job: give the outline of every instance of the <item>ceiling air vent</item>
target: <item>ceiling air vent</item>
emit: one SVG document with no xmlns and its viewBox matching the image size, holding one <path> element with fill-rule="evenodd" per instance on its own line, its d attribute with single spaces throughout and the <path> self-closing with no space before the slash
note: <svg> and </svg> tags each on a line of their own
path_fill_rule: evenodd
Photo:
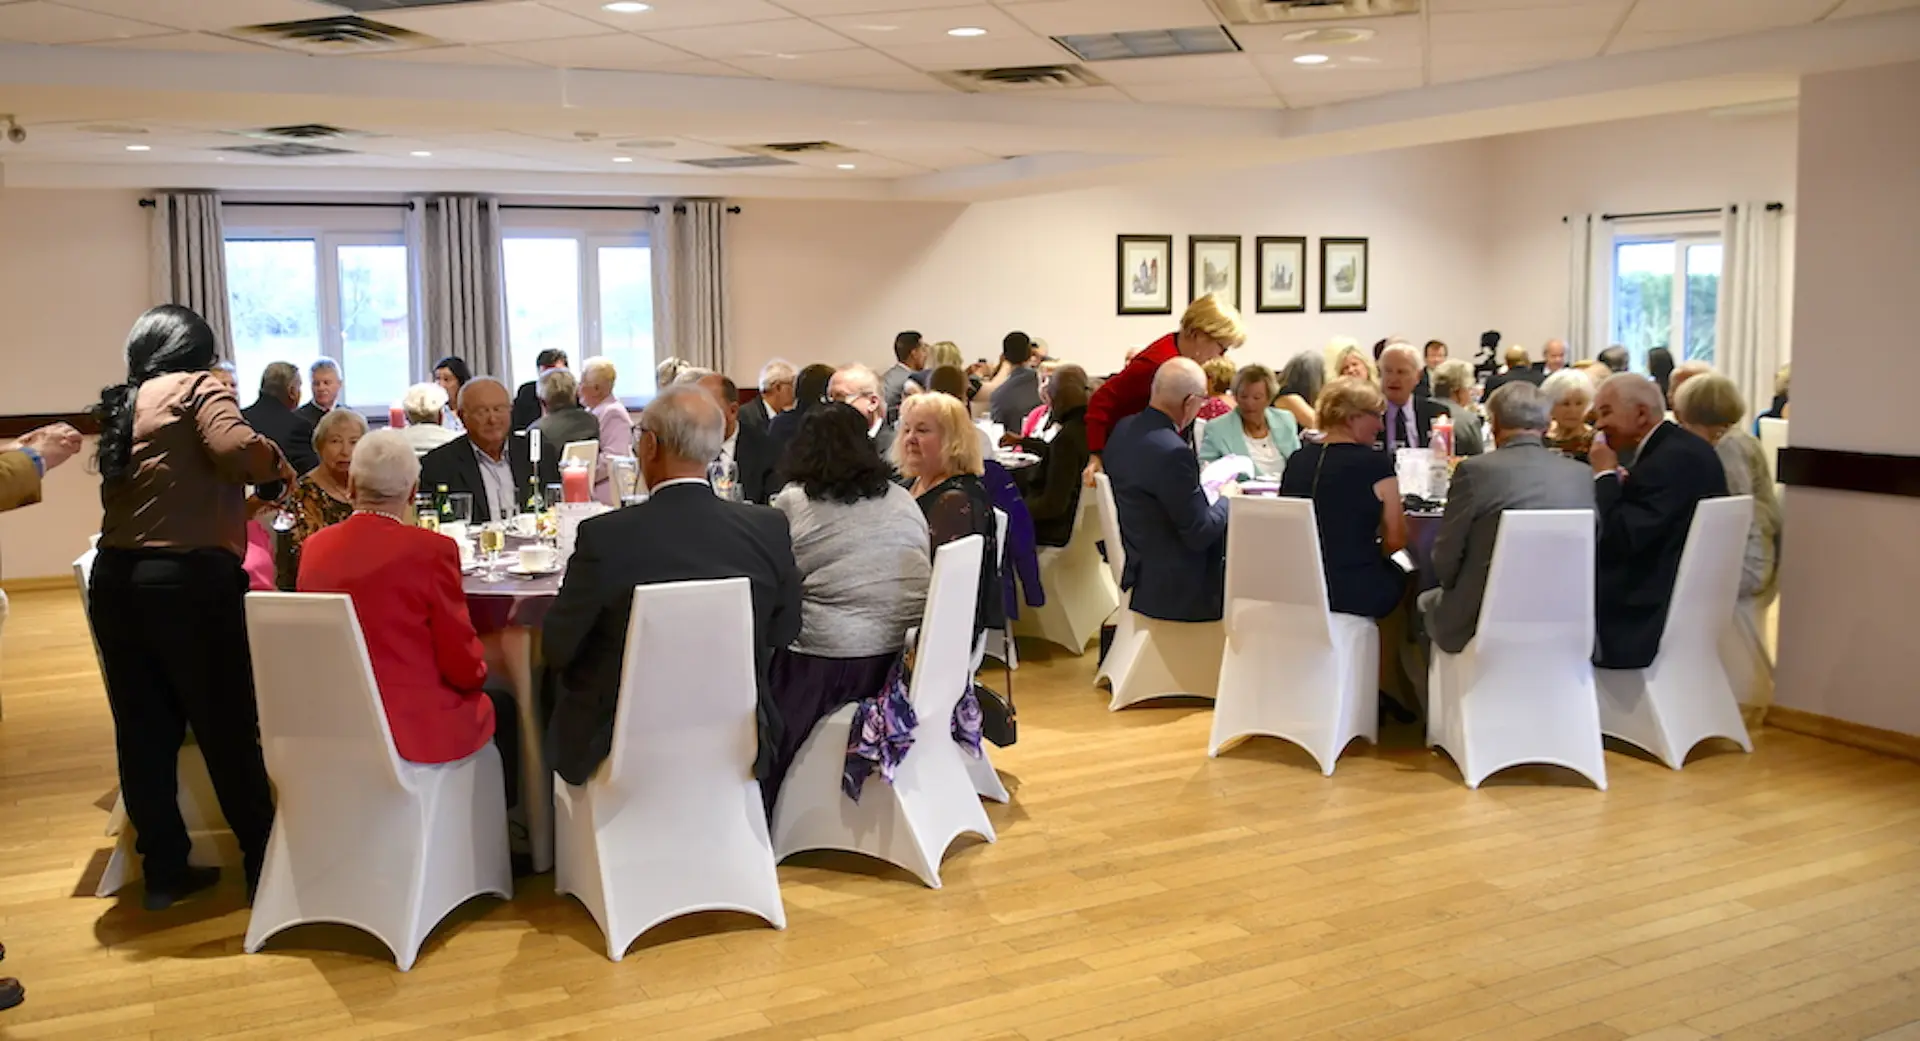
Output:
<svg viewBox="0 0 1920 1041">
<path fill-rule="evenodd" d="M 450 6 L 490 2 L 490 0 L 325 0 L 329 4 L 359 13 L 379 13 L 388 11 Z"/>
<path fill-rule="evenodd" d="M 1105 81 L 1079 65 L 1044 65 L 972 70 L 955 70 L 933 73 L 935 77 L 948 85 L 969 93 L 1019 93 L 1103 86 Z"/>
<path fill-rule="evenodd" d="M 1093 62 L 1143 58 L 1237 52 L 1242 49 L 1224 27 L 1217 25 L 1173 29 L 1059 36 L 1053 39 L 1084 61 Z"/>
<path fill-rule="evenodd" d="M 360 135 L 354 132 L 326 124 L 301 124 L 286 126 L 269 127 L 244 132 L 246 136 L 275 141 L 307 141 L 332 140 Z"/>
<path fill-rule="evenodd" d="M 746 155 L 738 156 L 683 160 L 683 164 L 711 170 L 734 170 L 789 166 L 797 165 L 788 160 L 768 155 Z"/>
<path fill-rule="evenodd" d="M 239 28 L 232 34 L 285 48 L 323 55 L 356 55 L 415 49 L 440 44 L 438 39 L 395 26 L 352 15 L 344 15 L 299 21 L 275 23 Z"/>
<path fill-rule="evenodd" d="M 1335 20 L 1415 14 L 1421 10 L 1421 0 L 1209 0 L 1227 25 L 1258 25 L 1317 20 Z"/>
<path fill-rule="evenodd" d="M 224 147 L 218 150 L 275 158 L 300 158 L 321 156 L 354 154 L 350 150 L 293 142 L 275 143 Z"/>
<path fill-rule="evenodd" d="M 832 142 L 824 141 L 811 141 L 809 142 L 795 142 L 773 143 L 761 145 L 744 146 L 747 151 L 769 155 L 836 154 L 847 154 L 853 152 L 849 148 Z"/>
</svg>

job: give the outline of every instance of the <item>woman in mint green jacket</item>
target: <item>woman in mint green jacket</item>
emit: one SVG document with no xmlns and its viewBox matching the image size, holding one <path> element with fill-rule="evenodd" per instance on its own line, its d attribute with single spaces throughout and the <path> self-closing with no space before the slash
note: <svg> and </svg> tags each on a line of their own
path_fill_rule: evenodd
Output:
<svg viewBox="0 0 1920 1041">
<path fill-rule="evenodd" d="M 1245 456 L 1253 461 L 1256 478 L 1277 480 L 1283 472 L 1286 460 L 1299 446 L 1298 425 L 1292 414 L 1270 405 L 1277 391 L 1277 379 L 1271 370 L 1259 364 L 1249 364 L 1237 372 L 1232 388 L 1236 404 L 1234 411 L 1209 421 L 1204 431 L 1199 456 L 1203 464 L 1231 455 Z"/>
</svg>

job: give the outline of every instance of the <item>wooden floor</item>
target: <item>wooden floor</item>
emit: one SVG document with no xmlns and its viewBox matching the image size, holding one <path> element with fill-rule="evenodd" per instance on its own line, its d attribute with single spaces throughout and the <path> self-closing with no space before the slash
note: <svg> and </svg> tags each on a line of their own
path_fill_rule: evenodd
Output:
<svg viewBox="0 0 1920 1041">
<path fill-rule="evenodd" d="M 989 807 L 1000 842 L 957 847 L 939 892 L 848 857 L 782 867 L 789 928 L 779 933 L 737 916 L 699 916 L 655 931 L 616 966 L 583 908 L 553 895 L 550 875 L 523 882 L 513 903 L 477 900 L 446 921 L 405 976 L 375 942 L 330 926 L 289 931 L 260 956 L 240 953 L 247 916 L 233 881 L 214 898 L 158 915 L 88 896 L 104 853 L 105 796 L 114 785 L 111 728 L 74 596 L 18 595 L 5 635 L 0 774 L 0 937 L 30 1000 L 0 1018 L 4 1038 L 305 1038 L 990 1039 L 1454 1039 L 1920 1039 L 1920 766 L 1768 730 L 1751 757 L 1715 749 L 1679 772 L 1615 753 L 1605 794 L 1555 770 L 1514 771 L 1471 793 L 1448 761 L 1397 733 L 1384 751 L 1354 750 L 1324 779 L 1301 752 L 1266 740 L 1209 761 L 1204 704 L 1108 711 L 1091 687 L 1092 659 L 1034 657 L 1017 675 L 1023 742 L 995 756 L 1016 794 L 1011 807 Z"/>
</svg>

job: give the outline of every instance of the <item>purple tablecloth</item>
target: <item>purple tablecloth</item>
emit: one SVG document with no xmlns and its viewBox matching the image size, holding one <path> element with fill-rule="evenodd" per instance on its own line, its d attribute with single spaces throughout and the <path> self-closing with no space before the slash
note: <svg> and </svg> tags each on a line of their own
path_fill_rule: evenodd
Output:
<svg viewBox="0 0 1920 1041">
<path fill-rule="evenodd" d="M 1418 589 L 1422 591 L 1436 587 L 1439 583 L 1432 564 L 1432 554 L 1443 516 L 1441 512 L 1408 511 L 1406 515 L 1408 530 L 1407 552 L 1417 567 Z"/>
<path fill-rule="evenodd" d="M 534 578 L 521 578 L 506 574 L 503 566 L 500 579 L 489 582 L 480 570 L 463 577 L 463 585 L 471 618 L 477 632 L 483 635 L 511 627 L 536 628 L 540 626 L 560 587 L 562 575 L 558 573 Z"/>
</svg>

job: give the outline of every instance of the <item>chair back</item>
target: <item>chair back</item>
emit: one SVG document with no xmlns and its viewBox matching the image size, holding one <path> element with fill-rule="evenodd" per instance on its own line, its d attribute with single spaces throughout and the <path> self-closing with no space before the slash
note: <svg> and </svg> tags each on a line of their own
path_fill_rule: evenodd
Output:
<svg viewBox="0 0 1920 1041">
<path fill-rule="evenodd" d="M 1229 632 L 1237 632 L 1258 613 L 1261 627 L 1279 626 L 1291 635 L 1316 634 L 1330 640 L 1329 608 L 1314 507 L 1312 500 L 1239 496 L 1230 500 L 1226 564 L 1226 619 Z"/>
<path fill-rule="evenodd" d="M 597 463 L 599 444 L 598 439 L 565 443 L 560 458 L 560 463 L 563 468 L 576 461 L 592 471 Z"/>
<path fill-rule="evenodd" d="M 1594 600 L 1595 516 L 1592 510 L 1507 510 L 1501 516 L 1475 638 L 1484 649 L 1496 645 L 1524 650 L 1563 647 L 1571 643 L 1590 650 L 1594 637 Z"/>
<path fill-rule="evenodd" d="M 403 791 L 398 756 L 379 694 L 363 634 L 350 596 L 343 594 L 250 593 L 246 599 L 246 614 L 263 752 L 281 801 L 359 807 L 354 795 Z"/>
<path fill-rule="evenodd" d="M 737 578 L 636 586 L 634 590 L 606 782 L 610 789 L 627 792 L 684 785 L 689 777 L 712 773 L 717 763 L 750 778 L 757 750 L 754 633 L 749 579 Z"/>
<path fill-rule="evenodd" d="M 1109 476 L 1103 472 L 1095 475 L 1095 489 L 1100 516 L 1101 536 L 1105 543 L 1107 561 L 1117 587 L 1122 582 L 1125 560 L 1125 551 L 1121 536 L 1117 513 L 1117 508 Z"/>
<path fill-rule="evenodd" d="M 1683 640 L 1713 650 L 1733 618 L 1753 511 L 1753 496 L 1731 496 L 1705 500 L 1697 505 L 1682 555 L 1662 637 L 1662 648 L 1682 645 Z"/>
<path fill-rule="evenodd" d="M 1204 433 L 1209 420 L 1197 417 L 1193 422 L 1190 433 L 1191 443 L 1196 453 L 1201 451 L 1204 441 Z"/>
<path fill-rule="evenodd" d="M 1769 473 L 1775 484 L 1779 483 L 1778 472 L 1778 458 L 1780 451 L 1788 445 L 1789 421 L 1770 417 L 1763 417 L 1758 420 L 1758 436 Z"/>
<path fill-rule="evenodd" d="M 923 726 L 936 726 L 943 736 L 953 711 L 970 680 L 972 634 L 984 540 L 976 534 L 944 544 L 937 549 L 922 618 L 908 696 Z"/>
<path fill-rule="evenodd" d="M 73 561 L 73 572 L 84 616 L 90 608 L 90 579 L 91 569 L 97 556 L 97 548 L 90 548 Z"/>
</svg>

